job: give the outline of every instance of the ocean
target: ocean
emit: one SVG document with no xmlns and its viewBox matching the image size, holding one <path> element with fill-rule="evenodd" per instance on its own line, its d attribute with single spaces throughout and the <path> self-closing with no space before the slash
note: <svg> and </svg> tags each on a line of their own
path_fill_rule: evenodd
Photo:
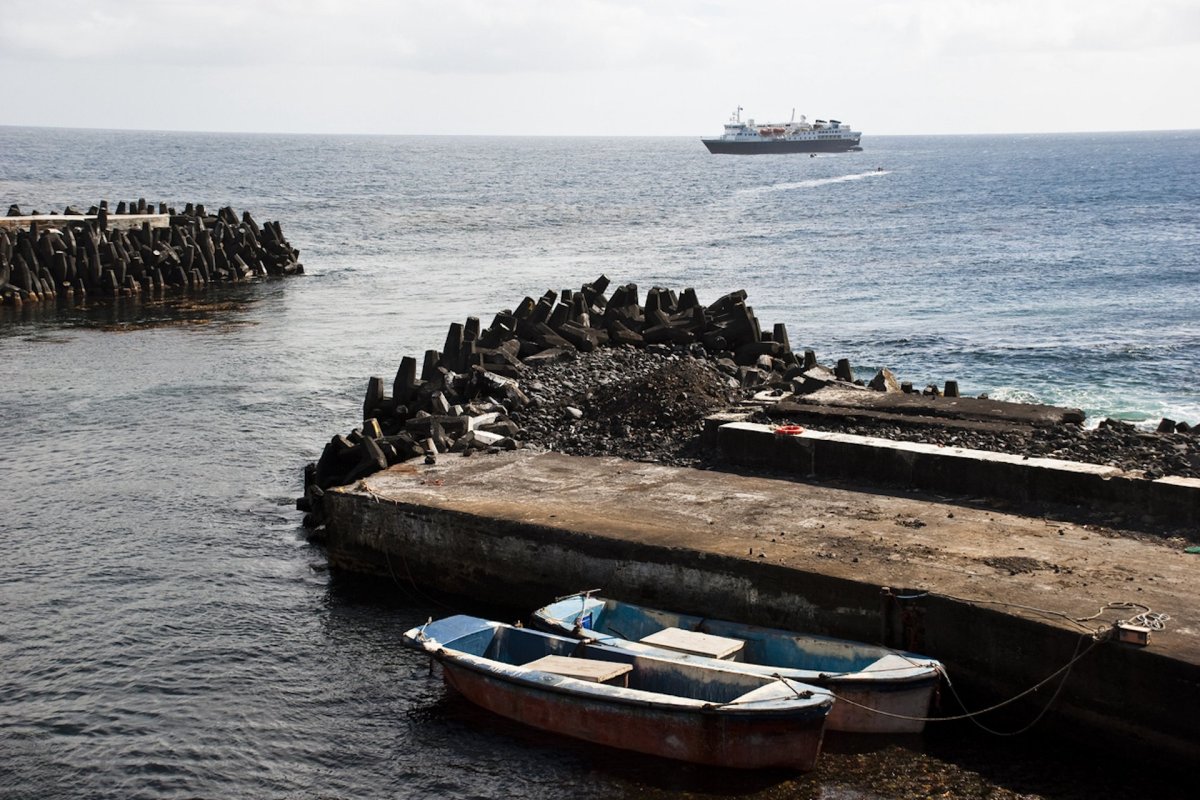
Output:
<svg viewBox="0 0 1200 800">
<path fill-rule="evenodd" d="M 710 156 L 696 138 L 395 137 L 248 135 L 0 128 L 0 203 L 43 212 L 136 199 L 250 211 L 257 221 L 279 220 L 307 274 L 155 305 L 0 314 L 0 537 L 5 553 L 0 589 L 0 797 L 760 797 L 885 798 L 949 791 L 958 796 L 1112 796 L 1111 775 L 1099 783 L 1084 754 L 1075 762 L 1037 746 L 954 730 L 873 753 L 831 752 L 813 776 L 732 776 L 593 749 L 518 728 L 467 706 L 429 677 L 426 663 L 395 644 L 400 631 L 466 603 L 405 590 L 366 594 L 325 571 L 321 550 L 307 543 L 294 507 L 303 468 L 333 435 L 355 427 L 369 376 L 393 376 L 401 357 L 440 347 L 450 322 L 494 313 L 550 289 L 576 288 L 604 273 L 616 283 L 696 289 L 703 302 L 744 287 L 760 321 L 786 323 L 793 349 L 814 349 L 823 364 L 847 357 L 863 379 L 884 366 L 919 387 L 953 378 L 965 394 L 1080 407 L 1093 425 L 1110 415 L 1152 429 L 1163 416 L 1200 424 L 1200 317 L 1195 298 L 1200 276 L 1200 132 L 863 138 L 864 152 L 821 156 Z"/>
</svg>

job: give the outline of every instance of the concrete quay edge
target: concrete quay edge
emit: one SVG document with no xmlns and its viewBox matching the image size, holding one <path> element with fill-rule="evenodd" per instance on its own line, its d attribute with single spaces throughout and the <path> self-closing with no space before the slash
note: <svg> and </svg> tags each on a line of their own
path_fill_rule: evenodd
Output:
<svg viewBox="0 0 1200 800">
<path fill-rule="evenodd" d="M 64 214 L 47 214 L 41 215 L 0 216 L 0 229 L 7 230 L 28 229 L 33 222 L 44 228 L 56 228 L 67 225 L 93 222 L 98 219 L 98 215 L 91 214 L 68 215 Z M 138 214 L 114 214 L 106 217 L 106 228 L 111 229 L 123 229 L 140 228 L 147 223 L 153 228 L 167 228 L 170 223 L 170 215 L 154 213 Z"/>
<path fill-rule="evenodd" d="M 716 432 L 710 431 L 723 461 L 740 466 L 765 468 L 807 476 L 845 479 L 968 496 L 996 497 L 1026 503 L 1055 503 L 1101 505 L 1115 510 L 1130 511 L 1176 528 L 1200 525 L 1200 478 L 1165 477 L 1151 480 L 1115 467 L 1001 453 L 806 429 L 797 435 L 777 435 L 774 426 L 733 420 L 727 416 L 711 418 Z"/>
<path fill-rule="evenodd" d="M 1134 599 L 1172 615 L 1167 630 L 1153 633 L 1149 648 L 1103 641 L 1076 663 L 1045 722 L 1119 743 L 1132 741 L 1200 763 L 1194 720 L 1200 718 L 1200 604 L 1192 588 L 1200 560 L 1160 545 L 1099 535 L 1085 528 L 907 496 L 859 492 L 793 481 L 597 458 L 521 452 L 444 460 L 435 466 L 402 464 L 327 494 L 326 546 L 331 568 L 378 576 L 530 611 L 557 596 L 594 586 L 631 601 L 912 649 L 943 660 L 957 688 L 979 698 L 1009 698 L 1052 675 L 1090 643 L 1077 624 L 1010 604 L 1077 615 L 1093 613 L 1103 601 Z M 1053 693 L 1050 687 L 1013 707 L 1018 715 L 1031 720 Z M 998 553 L 1040 562 L 1028 571 L 989 566 Z"/>
</svg>

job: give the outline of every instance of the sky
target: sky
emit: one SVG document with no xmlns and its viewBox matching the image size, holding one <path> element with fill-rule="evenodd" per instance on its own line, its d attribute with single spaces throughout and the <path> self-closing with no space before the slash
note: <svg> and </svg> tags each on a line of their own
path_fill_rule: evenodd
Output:
<svg viewBox="0 0 1200 800">
<path fill-rule="evenodd" d="M 0 0 L 0 74 L 6 75 L 0 125 L 206 131 L 392 134 L 583 135 L 716 135 L 737 106 L 760 122 L 788 119 L 793 114 L 838 119 L 872 135 L 1200 129 L 1200 0 L 514 0 Z"/>
</svg>

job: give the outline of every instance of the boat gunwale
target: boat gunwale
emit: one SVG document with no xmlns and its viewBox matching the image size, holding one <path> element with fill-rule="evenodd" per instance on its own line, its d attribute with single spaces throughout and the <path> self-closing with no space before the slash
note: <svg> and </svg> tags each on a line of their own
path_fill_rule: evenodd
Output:
<svg viewBox="0 0 1200 800">
<path fill-rule="evenodd" d="M 777 678 L 796 693 L 794 697 L 780 697 L 739 703 L 736 699 L 720 703 L 664 693 L 596 683 L 471 654 L 431 638 L 425 641 L 418 640 L 415 635 L 423 628 L 413 628 L 402 636 L 403 643 L 438 660 L 444 667 L 448 664 L 525 688 L 559 694 L 582 700 L 617 704 L 685 714 L 703 713 L 718 716 L 733 716 L 762 718 L 787 717 L 799 720 L 814 716 L 826 716 L 834 703 L 833 694 L 825 688 L 802 683 L 786 675 Z M 652 654 L 628 653 L 632 657 L 669 666 L 677 664 L 679 660 L 659 657 Z M 698 666 L 713 671 L 745 675 L 744 671 L 703 664 Z M 493 623 L 495 627 L 512 627 L 501 623 Z M 764 678 L 777 676 L 760 675 Z"/>
<path fill-rule="evenodd" d="M 539 608 L 532 614 L 534 626 L 558 635 L 565 635 L 638 655 L 654 656 L 655 652 L 673 660 L 702 664 L 709 662 L 730 665 L 739 671 L 786 678 L 803 683 L 816 683 L 820 686 L 839 686 L 883 692 L 899 692 L 936 685 L 941 679 L 945 668 L 938 660 L 901 650 L 832 637 L 753 625 L 730 624 L 761 632 L 767 636 L 776 635 L 794 639 L 849 644 L 879 651 L 880 656 L 895 655 L 916 662 L 902 670 L 832 672 L 741 661 L 734 662 L 670 650 L 589 629 L 578 628 L 545 613 L 551 606 L 580 599 L 583 594 L 576 594 Z M 656 610 L 635 604 L 594 595 L 595 600 L 608 604 L 613 603 L 640 610 Z"/>
<path fill-rule="evenodd" d="M 820 691 L 814 692 L 811 698 L 795 697 L 799 702 L 779 698 L 763 701 L 717 703 L 655 692 L 600 684 L 513 665 L 503 665 L 524 671 L 524 675 L 496 669 L 491 665 L 503 663 L 452 650 L 455 655 L 444 659 L 441 652 L 434 654 L 442 664 L 463 669 L 522 688 L 566 697 L 582 701 L 626 706 L 691 717 L 698 713 L 708 716 L 750 718 L 767 720 L 784 718 L 799 721 L 826 716 L 835 701 L 831 693 Z M 670 698 L 681 702 L 668 702 L 629 694 Z M 535 676 L 545 676 L 555 680 L 542 682 L 535 680 Z"/>
</svg>

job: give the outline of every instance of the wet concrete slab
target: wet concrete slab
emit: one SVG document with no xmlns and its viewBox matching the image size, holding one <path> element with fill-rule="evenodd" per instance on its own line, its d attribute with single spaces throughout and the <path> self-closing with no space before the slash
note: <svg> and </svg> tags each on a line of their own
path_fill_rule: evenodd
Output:
<svg viewBox="0 0 1200 800">
<path fill-rule="evenodd" d="M 1083 651 L 1051 715 L 1116 737 L 1131 736 L 1189 757 L 1200 757 L 1194 725 L 1200 709 L 1200 555 L 1187 554 L 1182 542 L 1142 537 L 923 494 L 874 492 L 790 479 L 672 467 L 621 460 L 520 452 L 470 457 L 444 457 L 435 465 L 400 465 L 328 494 L 328 549 L 331 565 L 354 571 L 373 572 L 491 601 L 539 605 L 557 595 L 598 587 L 623 597 L 707 614 L 917 649 L 946 662 L 956 683 L 992 696 L 1010 696 L 1054 674 Z M 1108 609 L 1096 619 L 1077 623 L 1111 602 L 1133 602 L 1171 617 L 1145 648 L 1108 640 L 1095 646 L 1087 633 L 1142 609 Z M 1033 700 L 1044 705 L 1057 681 Z"/>
</svg>

